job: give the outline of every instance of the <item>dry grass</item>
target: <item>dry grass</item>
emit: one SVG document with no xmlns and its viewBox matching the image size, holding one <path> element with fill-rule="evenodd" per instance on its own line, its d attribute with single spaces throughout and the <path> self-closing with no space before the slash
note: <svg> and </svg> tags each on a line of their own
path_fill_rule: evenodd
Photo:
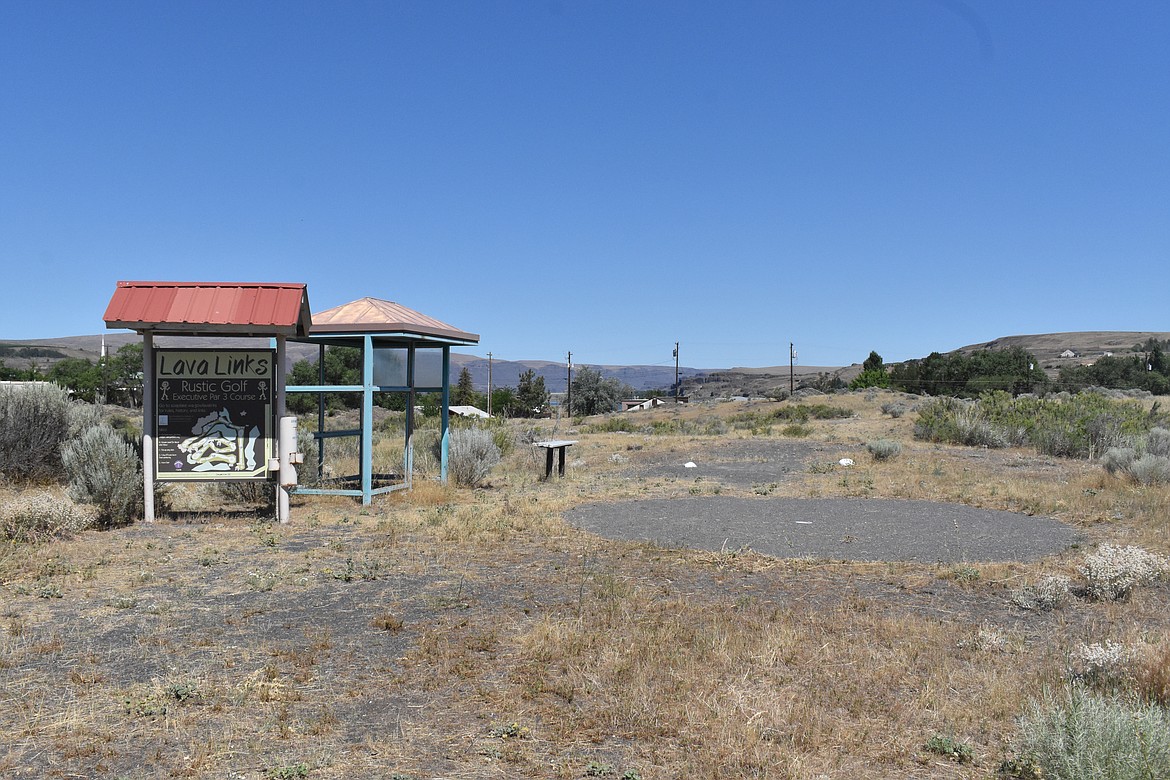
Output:
<svg viewBox="0 0 1170 780">
<path fill-rule="evenodd" d="M 555 434 L 576 438 L 566 479 L 540 480 L 544 459 L 523 443 L 493 473 L 486 489 L 461 490 L 418 477 L 414 492 L 387 495 L 366 508 L 344 499 L 297 498 L 293 524 L 281 528 L 245 515 L 201 513 L 34 546 L 7 545 L 0 554 L 0 771 L 9 777 L 249 778 L 454 777 L 583 777 L 589 772 L 643 778 L 982 778 L 1010 755 L 1015 719 L 1029 697 L 1060 680 L 1071 647 L 1113 638 L 1146 648 L 1135 673 L 1151 700 L 1166 700 L 1167 586 L 1140 589 L 1125 603 L 1072 600 L 1051 613 L 1027 613 L 1011 605 L 1011 589 L 1050 572 L 1074 575 L 1081 550 L 1032 564 L 942 566 L 778 561 L 747 551 L 691 552 L 599 539 L 564 525 L 561 512 L 586 500 L 692 495 L 693 482 L 630 479 L 630 464 L 752 438 L 744 430 L 718 435 L 582 434 L 562 421 Z M 1095 466 L 1040 457 L 1028 452 L 968 450 L 914 442 L 911 413 L 896 420 L 879 412 L 892 394 L 831 396 L 827 402 L 854 410 L 853 419 L 810 422 L 816 452 L 807 470 L 769 489 L 771 495 L 880 497 L 942 500 L 1054 516 L 1081 529 L 1091 541 L 1141 545 L 1165 554 L 1170 490 L 1124 485 Z M 639 419 L 707 419 L 744 411 L 741 403 L 656 410 Z M 936 734 L 970 746 L 975 762 L 962 764 L 922 748 Z M 880 437 L 903 443 L 899 457 L 875 462 L 864 444 Z M 754 495 L 749 486 L 726 485 L 726 494 Z"/>
</svg>

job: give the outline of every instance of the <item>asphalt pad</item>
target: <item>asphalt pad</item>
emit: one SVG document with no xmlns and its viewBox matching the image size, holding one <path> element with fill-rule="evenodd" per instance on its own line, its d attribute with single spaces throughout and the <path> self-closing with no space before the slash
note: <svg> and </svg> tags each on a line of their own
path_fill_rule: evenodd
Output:
<svg viewBox="0 0 1170 780">
<path fill-rule="evenodd" d="M 902 561 L 935 563 L 1032 561 L 1062 551 L 1078 541 L 1074 529 L 1053 519 L 954 504 L 904 500 L 831 498 L 821 499 L 763 498 L 758 499 L 717 496 L 587 504 L 569 510 L 564 517 L 569 524 L 606 538 L 649 541 L 667 548 L 689 548 L 714 551 L 746 548 L 778 558 L 809 558 L 858 561 Z"/>
</svg>

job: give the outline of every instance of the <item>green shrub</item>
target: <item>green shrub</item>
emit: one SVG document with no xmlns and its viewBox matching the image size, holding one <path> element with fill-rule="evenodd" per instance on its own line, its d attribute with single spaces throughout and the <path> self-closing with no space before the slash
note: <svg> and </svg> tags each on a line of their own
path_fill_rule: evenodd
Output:
<svg viewBox="0 0 1170 780">
<path fill-rule="evenodd" d="M 919 439 L 972 446 L 1002 447 L 1030 444 L 1042 453 L 1055 456 L 1091 458 L 1128 443 L 1162 421 L 1162 416 L 1156 412 L 1146 412 L 1137 402 L 1112 400 L 1095 393 L 1081 393 L 1074 396 L 1045 399 L 1023 396 L 1014 399 L 1006 392 L 988 392 L 975 401 L 940 398 L 921 407 L 914 434 Z"/>
<path fill-rule="evenodd" d="M 728 422 L 737 429 L 749 429 L 756 433 L 767 433 L 771 423 L 784 422 L 804 425 L 811 419 L 823 420 L 853 417 L 853 412 L 844 408 L 820 404 L 807 405 L 803 404 L 781 406 L 768 412 L 756 411 L 747 411 L 729 417 Z"/>
<path fill-rule="evenodd" d="M 103 423 L 103 414 L 100 407 L 89 403 L 76 401 L 69 404 L 67 411 L 67 438 L 75 438 L 79 436 L 86 430 Z"/>
<path fill-rule="evenodd" d="M 935 754 L 947 757 L 959 763 L 971 763 L 974 759 L 974 753 L 970 746 L 957 740 L 952 737 L 943 735 L 934 735 L 923 745 L 924 749 Z"/>
<path fill-rule="evenodd" d="M 457 484 L 472 487 L 480 485 L 491 470 L 500 460 L 500 450 L 493 440 L 493 435 L 482 427 L 450 430 L 449 447 L 448 474 Z"/>
<path fill-rule="evenodd" d="M 71 403 L 65 390 L 53 384 L 0 386 L 0 474 L 13 481 L 41 481 L 57 478 L 61 463 L 61 448 L 69 436 Z"/>
<path fill-rule="evenodd" d="M 1135 448 L 1129 447 L 1115 447 L 1110 449 L 1101 457 L 1101 464 L 1110 475 L 1122 477 L 1129 477 L 1133 463 L 1137 458 L 1137 452 Z"/>
<path fill-rule="evenodd" d="M 506 427 L 499 426 L 492 428 L 491 433 L 493 442 L 496 446 L 502 458 L 514 451 L 514 437 L 510 429 Z"/>
<path fill-rule="evenodd" d="M 880 439 L 866 443 L 866 448 L 874 459 L 878 461 L 883 461 L 891 459 L 899 455 L 902 451 L 902 447 L 901 443 L 893 440 L 885 439 Z"/>
<path fill-rule="evenodd" d="M 1093 693 L 1074 685 L 1061 698 L 1046 693 L 1042 700 L 1031 702 L 1019 722 L 1017 750 L 1026 762 L 1039 769 L 1042 777 L 1053 778 L 1108 780 L 1144 780 L 1170 777 L 1170 713 L 1155 705 L 1139 705 Z"/>
<path fill-rule="evenodd" d="M 71 501 L 49 493 L 39 491 L 18 495 L 0 507 L 0 527 L 5 538 L 17 542 L 35 543 L 54 538 L 66 538 L 94 525 L 94 515 L 77 506 Z"/>
<path fill-rule="evenodd" d="M 1101 463 L 1108 473 L 1144 485 L 1167 484 L 1170 480 L 1170 431 L 1160 427 L 1154 427 L 1143 437 L 1137 437 L 1131 440 L 1132 446 L 1120 446 L 1109 448 L 1101 458 Z"/>
<path fill-rule="evenodd" d="M 1170 481 L 1170 458 L 1162 455 L 1146 454 L 1135 460 L 1130 467 L 1130 471 L 1134 480 L 1143 485 L 1152 485 L 1165 484 Z"/>
<path fill-rule="evenodd" d="M 883 414 L 887 414 L 893 418 L 897 419 L 904 415 L 907 410 L 908 412 L 908 406 L 900 401 L 894 402 L 887 402 L 880 407 Z"/>
<path fill-rule="evenodd" d="M 1012 438 L 1003 428 L 992 421 L 978 403 L 947 397 L 941 397 L 922 406 L 919 410 L 919 418 L 915 425 L 914 434 L 916 438 L 937 442 L 994 448 L 1006 447 L 1012 443 Z"/>
<path fill-rule="evenodd" d="M 627 416 L 611 416 L 594 423 L 588 424 L 586 427 L 589 432 L 602 433 L 629 432 L 633 432 L 637 429 L 633 420 Z"/>
<path fill-rule="evenodd" d="M 1149 431 L 1146 437 L 1146 443 L 1145 452 L 1149 454 L 1165 457 L 1170 457 L 1170 431 L 1165 428 L 1156 426 Z"/>
<path fill-rule="evenodd" d="M 805 413 L 815 419 L 823 420 L 852 418 L 853 412 L 847 409 L 840 407 L 831 406 L 824 404 L 814 404 L 807 406 L 799 405 L 787 408 L 799 411 L 803 414 Z M 785 419 L 779 416 L 778 419 Z"/>
<path fill-rule="evenodd" d="M 87 430 L 79 437 L 68 442 L 60 453 L 69 484 L 69 496 L 76 501 L 93 505 L 97 512 L 98 523 L 107 526 L 131 522 L 140 512 L 143 502 L 143 484 L 140 467 L 140 458 L 131 445 L 117 432 L 104 424 Z"/>
</svg>

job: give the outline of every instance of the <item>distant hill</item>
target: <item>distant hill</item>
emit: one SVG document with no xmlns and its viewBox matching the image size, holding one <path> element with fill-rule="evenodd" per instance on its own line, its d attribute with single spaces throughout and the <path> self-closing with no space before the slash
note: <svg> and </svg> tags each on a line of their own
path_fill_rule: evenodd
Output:
<svg viewBox="0 0 1170 780">
<path fill-rule="evenodd" d="M 1090 363 L 1109 352 L 1118 356 L 1132 353 L 1134 346 L 1145 342 L 1151 338 L 1163 341 L 1170 339 L 1170 332 L 1092 331 L 1088 331 L 999 337 L 991 341 L 962 347 L 952 351 L 966 354 L 985 349 L 1007 349 L 1019 347 L 1035 356 L 1044 368 L 1052 372 L 1064 366 Z M 1067 351 L 1074 353 L 1075 357 L 1060 357 Z"/>
</svg>

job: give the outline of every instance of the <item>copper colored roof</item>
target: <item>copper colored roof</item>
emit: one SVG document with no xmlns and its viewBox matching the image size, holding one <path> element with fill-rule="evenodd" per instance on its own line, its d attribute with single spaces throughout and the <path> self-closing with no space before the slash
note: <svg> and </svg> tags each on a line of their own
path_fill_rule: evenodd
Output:
<svg viewBox="0 0 1170 780">
<path fill-rule="evenodd" d="M 165 334 L 203 335 L 306 336 L 312 323 L 305 284 L 295 283 L 222 283 L 196 282 L 119 281 L 104 316 L 108 328 L 121 328 Z"/>
<path fill-rule="evenodd" d="M 400 333 L 436 337 L 440 339 L 474 343 L 479 341 L 478 334 L 464 332 L 448 324 L 393 302 L 368 297 L 313 314 L 311 333 L 315 335 L 335 333 L 360 333 L 383 334 Z"/>
</svg>

